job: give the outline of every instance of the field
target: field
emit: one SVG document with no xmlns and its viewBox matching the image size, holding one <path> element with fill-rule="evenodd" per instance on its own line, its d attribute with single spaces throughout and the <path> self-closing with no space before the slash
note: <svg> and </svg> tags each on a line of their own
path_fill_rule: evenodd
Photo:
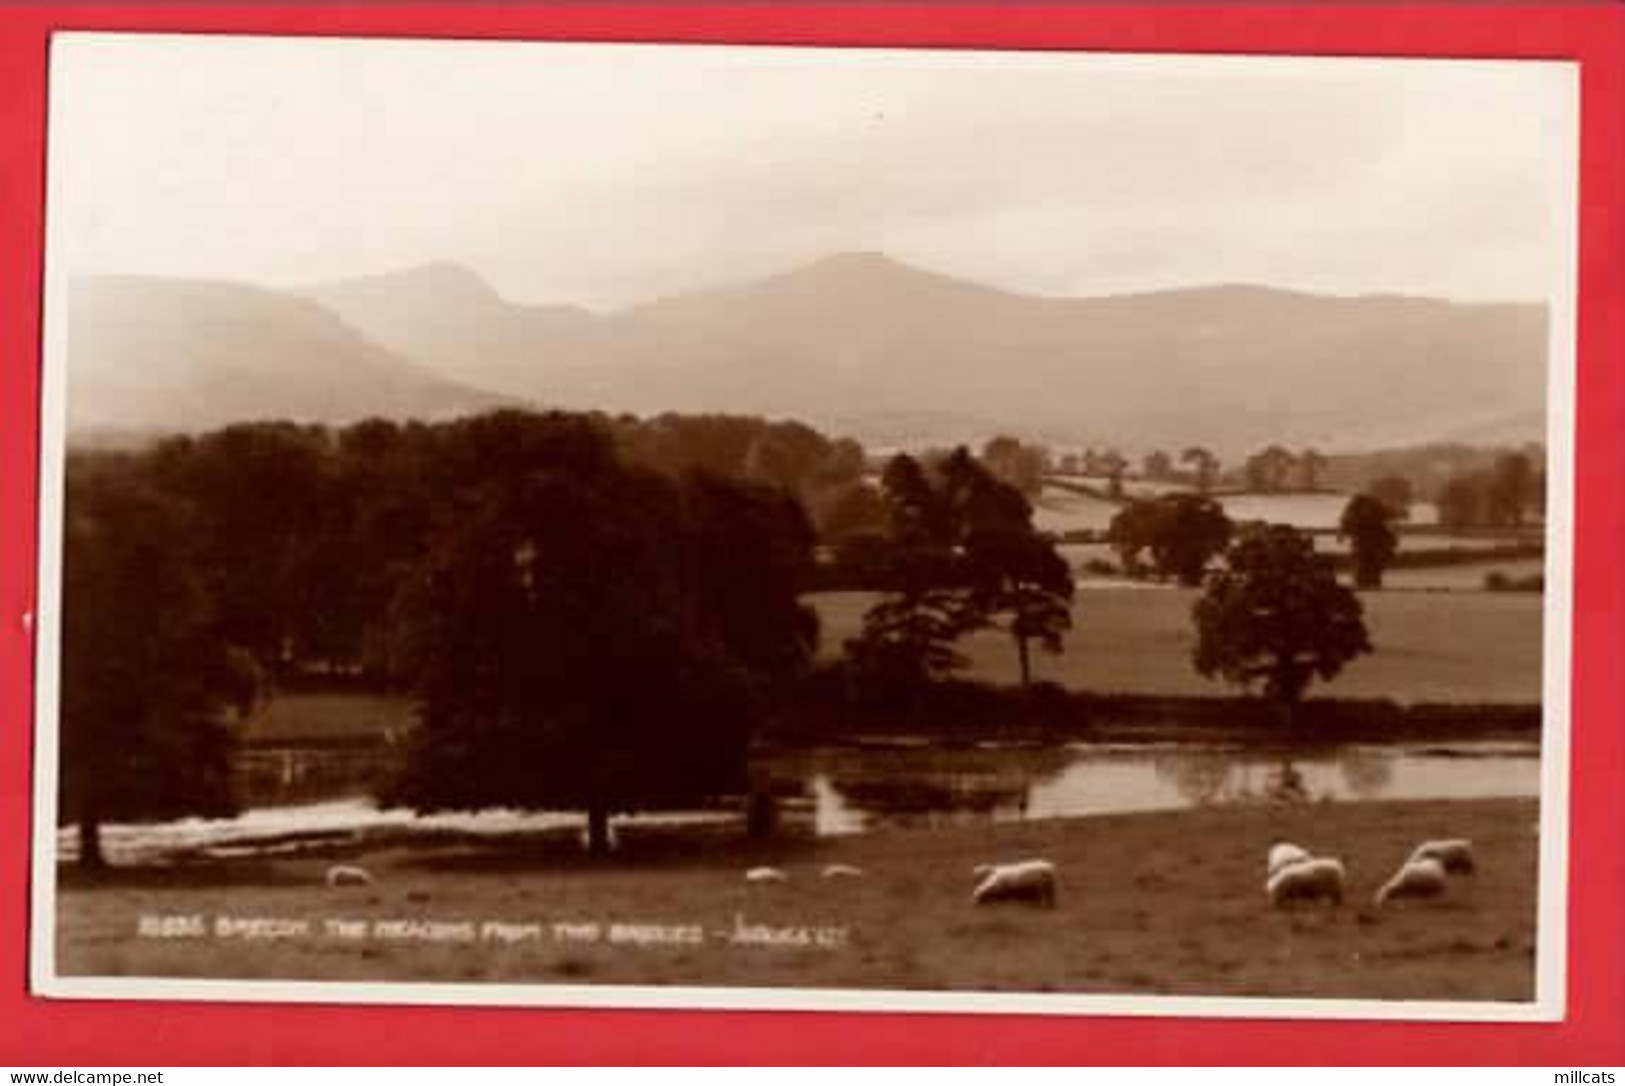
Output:
<svg viewBox="0 0 1625 1086">
<path fill-rule="evenodd" d="M 1349 495 L 1330 493 L 1236 493 L 1215 496 L 1233 521 L 1263 520 L 1312 530 L 1334 530 L 1349 499 Z M 1105 532 L 1121 504 L 1052 485 L 1045 487 L 1035 500 L 1035 522 L 1042 530 L 1059 533 L 1082 531 Z M 1409 524 L 1428 525 L 1437 522 L 1437 512 L 1429 502 L 1413 503 Z M 1153 484 L 1131 484 L 1126 488 L 1131 496 L 1145 496 L 1181 488 L 1159 487 Z M 1104 489 L 1104 480 L 1090 480 L 1088 484 Z"/>
<path fill-rule="evenodd" d="M 1537 702 L 1541 692 L 1542 598 L 1541 594 L 1382 592 L 1362 595 L 1375 652 L 1354 662 L 1326 689 L 1340 697 L 1452 702 Z M 1189 663 L 1195 636 L 1190 616 L 1195 590 L 1159 587 L 1101 587 L 1078 591 L 1073 609 L 1074 625 L 1060 657 L 1034 652 L 1034 677 L 1100 693 L 1193 695 L 1225 693 L 1225 687 L 1197 676 Z M 813 597 L 823 623 L 821 643 L 826 654 L 838 653 L 845 640 L 860 632 L 863 614 L 875 597 L 862 593 L 825 593 Z M 1019 681 L 1016 651 L 1006 635 L 987 630 L 960 642 L 959 648 L 972 661 L 967 676 L 1002 683 Z"/>
<path fill-rule="evenodd" d="M 1533 997 L 1537 804 L 1530 800 L 1465 800 L 1229 808 L 980 826 L 930 832 L 882 831 L 861 837 L 745 842 L 734 830 L 630 833 L 614 859 L 591 862 L 563 838 L 536 839 L 524 846 L 425 841 L 343 858 L 368 865 L 378 885 L 329 889 L 321 883 L 333 855 L 156 872 L 120 871 L 92 884 L 66 872 L 59 910 L 58 969 L 66 975 L 953 989 L 1226 995 L 1525 1000 Z M 1457 882 L 1445 899 L 1376 913 L 1369 894 L 1420 838 L 1460 835 L 1478 843 L 1481 873 Z M 1342 906 L 1270 910 L 1262 896 L 1263 855 L 1276 835 L 1346 860 L 1352 897 Z M 973 908 L 968 896 L 974 864 L 1034 855 L 1051 858 L 1062 871 L 1060 902 L 1053 912 L 1020 905 Z M 196 917 L 212 932 L 218 918 L 307 921 L 311 930 L 294 938 L 135 938 L 141 917 Z M 471 941 L 433 941 L 377 925 L 394 919 L 467 926 Z M 554 924 L 623 923 L 622 938 L 562 939 Z M 786 938 L 800 930 L 828 945 L 800 946 L 729 940 L 742 926 Z M 783 885 L 747 885 L 741 872 L 756 863 L 777 863 L 790 877 Z M 655 926 L 699 932 L 696 946 L 649 943 Z M 830 861 L 860 865 L 863 878 L 826 882 L 817 872 Z M 324 920 L 358 921 L 359 939 L 329 934 Z"/>
</svg>

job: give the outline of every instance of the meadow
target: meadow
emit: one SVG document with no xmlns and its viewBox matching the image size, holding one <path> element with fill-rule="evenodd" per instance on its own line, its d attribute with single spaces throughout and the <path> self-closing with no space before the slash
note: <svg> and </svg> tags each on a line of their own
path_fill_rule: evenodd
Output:
<svg viewBox="0 0 1625 1086">
<path fill-rule="evenodd" d="M 572 834 L 483 843 L 452 838 L 257 862 L 112 872 L 94 882 L 64 871 L 56 952 L 63 975 L 584 984 L 634 984 L 1524 1001 L 1533 997 L 1538 803 L 1507 799 L 1229 807 L 914 831 L 881 829 L 863 836 L 746 841 L 735 827 L 627 830 L 617 854 L 597 861 L 582 856 Z M 1444 899 L 1377 911 L 1369 896 L 1420 838 L 1468 836 L 1476 841 L 1481 871 L 1454 883 Z M 1265 852 L 1277 836 L 1346 860 L 1351 894 L 1342 905 L 1271 909 L 1262 892 Z M 1049 857 L 1061 871 L 1059 903 L 1053 911 L 1017 904 L 975 908 L 969 899 L 974 864 L 1029 856 Z M 212 934 L 219 918 L 309 926 L 286 939 L 243 924 L 230 936 L 140 936 L 142 918 L 193 918 Z M 377 885 L 329 889 L 322 878 L 330 862 L 366 863 Z M 789 874 L 783 884 L 749 885 L 742 872 L 764 862 Z M 848 881 L 819 878 L 822 864 L 857 864 L 866 874 Z M 326 920 L 350 921 L 353 938 L 330 933 Z"/>
<path fill-rule="evenodd" d="M 1535 593 L 1431 592 L 1376 592 L 1361 595 L 1374 652 L 1351 663 L 1331 684 L 1314 688 L 1340 697 L 1464 703 L 1537 702 L 1541 697 L 1543 596 Z M 1059 656 L 1034 652 L 1034 678 L 1092 692 L 1170 695 L 1215 695 L 1232 692 L 1223 685 L 1200 677 L 1189 663 L 1196 636 L 1189 614 L 1198 591 L 1159 585 L 1125 585 L 1100 582 L 1075 594 L 1072 629 Z M 1007 635 L 989 629 L 963 639 L 957 647 L 969 660 L 966 677 L 1007 684 L 1020 681 L 1016 650 Z M 831 656 L 861 630 L 863 615 L 876 597 L 869 593 L 843 592 L 811 596 L 822 621 L 821 651 Z"/>
<path fill-rule="evenodd" d="M 1253 520 L 1287 524 L 1306 530 L 1335 531 L 1350 496 L 1339 493 L 1222 493 L 1214 496 L 1229 517 L 1238 523 Z M 1048 485 L 1034 499 L 1035 522 L 1041 530 L 1063 534 L 1080 531 L 1105 532 L 1122 504 L 1062 486 Z M 1408 524 L 1419 527 L 1434 525 L 1438 514 L 1431 503 L 1419 502 L 1412 505 Z M 1138 483 L 1124 488 L 1131 497 L 1153 497 L 1163 493 L 1180 492 L 1188 488 Z M 1104 480 L 1089 480 L 1090 485 L 1103 490 Z"/>
</svg>

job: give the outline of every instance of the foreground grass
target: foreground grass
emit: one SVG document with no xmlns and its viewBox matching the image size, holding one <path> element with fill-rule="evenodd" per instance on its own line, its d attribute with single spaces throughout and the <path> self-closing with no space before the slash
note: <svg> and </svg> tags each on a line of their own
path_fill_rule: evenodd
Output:
<svg viewBox="0 0 1625 1086">
<path fill-rule="evenodd" d="M 1533 999 L 1537 839 L 1530 829 L 1538 810 L 1532 800 L 1474 800 L 1198 810 L 747 844 L 731 831 L 645 832 L 609 861 L 591 862 L 561 838 L 487 845 L 457 840 L 247 865 L 121 872 L 89 884 L 66 871 L 59 901 L 58 969 L 65 974 L 297 979 L 881 988 L 1471 1000 Z M 1455 883 L 1444 900 L 1376 913 L 1369 895 L 1418 840 L 1466 835 L 1478 843 L 1482 871 Z M 1276 835 L 1346 860 L 1352 896 L 1341 908 L 1268 909 L 1262 894 L 1264 851 Z M 974 908 L 968 900 L 973 864 L 1032 856 L 1049 857 L 1062 871 L 1060 903 L 1053 912 L 1020 905 Z M 142 915 L 306 919 L 312 933 L 287 940 L 137 937 Z M 511 924 L 514 941 L 435 942 L 406 937 L 347 940 L 324 935 L 323 920 L 341 918 L 372 924 L 389 919 Z M 707 934 L 701 946 L 561 941 L 552 924 L 595 922 L 695 926 Z M 754 946 L 721 937 L 740 922 L 824 935 L 830 946 Z M 378 879 L 373 887 L 326 888 L 326 866 L 339 860 L 364 863 Z M 791 876 L 783 885 L 747 885 L 741 873 L 756 863 L 775 863 Z M 818 870 L 832 861 L 860 865 L 864 878 L 824 881 Z"/>
<path fill-rule="evenodd" d="M 1402 701 L 1481 703 L 1534 703 L 1540 700 L 1543 598 L 1539 594 L 1374 592 L 1361 595 L 1374 652 L 1353 662 L 1329 686 L 1313 688 L 1339 698 L 1390 697 Z M 1189 614 L 1197 591 L 1168 587 L 1122 588 L 1079 590 L 1073 608 L 1074 625 L 1059 656 L 1033 652 L 1034 677 L 1097 693 L 1216 696 L 1233 692 L 1196 674 L 1190 662 L 1196 634 Z M 809 597 L 822 619 L 821 646 L 827 656 L 838 654 L 847 639 L 861 633 L 863 616 L 876 597 L 866 592 L 831 592 Z M 965 677 L 1008 685 L 1019 681 L 1018 657 L 1009 637 L 997 631 L 983 631 L 955 645 L 971 661 Z"/>
</svg>

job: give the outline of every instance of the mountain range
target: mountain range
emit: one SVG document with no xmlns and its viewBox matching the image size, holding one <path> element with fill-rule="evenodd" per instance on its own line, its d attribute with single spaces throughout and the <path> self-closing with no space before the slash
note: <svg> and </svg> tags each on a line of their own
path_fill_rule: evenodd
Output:
<svg viewBox="0 0 1625 1086">
<path fill-rule="evenodd" d="M 1017 293 L 912 267 L 877 253 L 844 253 L 767 278 L 686 293 L 609 313 L 508 301 L 468 268 L 442 263 L 288 292 L 218 283 L 112 277 L 77 279 L 69 300 L 70 422 L 82 425 L 191 428 L 269 414 L 332 422 L 372 415 L 441 416 L 506 403 L 642 414 L 712 411 L 792 417 L 878 447 L 979 440 L 997 432 L 1067 444 L 1114 444 L 1130 450 L 1203 444 L 1229 456 L 1269 443 L 1353 450 L 1440 439 L 1543 440 L 1547 311 L 1536 303 L 1467 303 L 1399 296 L 1334 297 L 1249 285 L 1224 285 L 1093 298 L 1054 298 Z"/>
</svg>

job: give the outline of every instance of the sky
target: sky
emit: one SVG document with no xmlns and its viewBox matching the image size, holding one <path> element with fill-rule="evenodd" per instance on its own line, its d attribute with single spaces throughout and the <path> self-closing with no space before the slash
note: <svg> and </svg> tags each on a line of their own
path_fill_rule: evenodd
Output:
<svg viewBox="0 0 1625 1086">
<path fill-rule="evenodd" d="M 57 37 L 53 52 L 48 259 L 72 273 L 119 272 L 297 286 L 445 260 L 468 265 L 513 300 L 613 309 L 693 289 L 772 274 L 845 250 L 880 251 L 910 264 L 1030 294 L 1080 296 L 1240 281 L 1340 294 L 1409 293 L 1473 300 L 1546 299 L 1562 266 L 1575 146 L 1575 68 L 1554 63 L 597 45 L 84 34 Z"/>
</svg>

